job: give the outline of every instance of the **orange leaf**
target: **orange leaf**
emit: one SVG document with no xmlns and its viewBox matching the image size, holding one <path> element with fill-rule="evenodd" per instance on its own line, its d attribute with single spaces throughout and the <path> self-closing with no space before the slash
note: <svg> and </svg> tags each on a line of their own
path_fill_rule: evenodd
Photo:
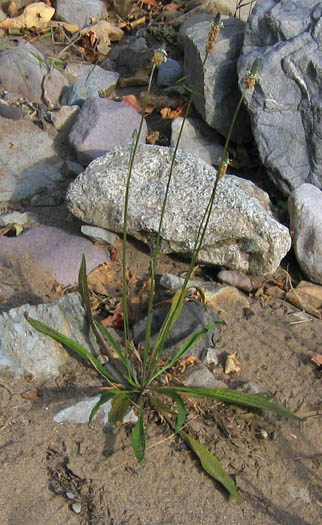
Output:
<svg viewBox="0 0 322 525">
<path fill-rule="evenodd" d="M 180 117 L 184 116 L 185 110 L 186 110 L 186 106 L 184 105 L 185 106 L 181 106 L 174 110 L 170 109 L 172 108 L 167 108 L 167 107 L 160 110 L 160 112 L 163 120 L 164 119 L 169 119 L 171 120 Z"/>
<path fill-rule="evenodd" d="M 141 103 L 137 98 L 135 95 L 127 95 L 122 97 L 122 103 L 129 106 L 133 107 L 137 111 L 140 113 L 142 111 L 142 107 Z"/>
<path fill-rule="evenodd" d="M 311 360 L 311 361 L 317 365 L 317 366 L 322 367 L 322 355 L 320 354 L 314 354 L 314 355 Z"/>
<path fill-rule="evenodd" d="M 109 316 L 101 321 L 101 324 L 105 327 L 122 327 L 123 323 L 123 315 L 121 312 L 117 312 L 110 316 Z"/>
</svg>

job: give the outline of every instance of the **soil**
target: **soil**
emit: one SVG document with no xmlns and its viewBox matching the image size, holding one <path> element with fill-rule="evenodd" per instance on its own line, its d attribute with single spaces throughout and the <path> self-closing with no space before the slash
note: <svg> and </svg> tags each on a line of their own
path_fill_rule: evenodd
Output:
<svg viewBox="0 0 322 525">
<path fill-rule="evenodd" d="M 130 441 L 130 430 L 126 425 L 116 429 L 103 427 L 98 416 L 91 426 L 71 423 L 56 424 L 52 417 L 57 411 L 97 392 L 102 383 L 96 373 L 75 359 L 65 366 L 58 378 L 41 382 L 31 377 L 15 378 L 0 376 L 0 523 L 7 525 L 61 524 L 94 525 L 224 525 L 315 525 L 321 521 L 322 503 L 321 396 L 322 392 L 321 373 L 311 359 L 315 353 L 321 353 L 321 321 L 309 316 L 301 323 L 293 316 L 297 309 L 280 299 L 249 296 L 249 308 L 228 304 L 218 312 L 227 325 L 221 328 L 221 341 L 216 345 L 220 359 L 215 374 L 223 380 L 223 364 L 228 353 L 236 353 L 241 364 L 241 373 L 230 379 L 231 387 L 250 380 L 274 395 L 274 399 L 304 419 L 302 423 L 292 423 L 274 416 L 212 402 L 187 400 L 188 410 L 187 430 L 205 444 L 221 460 L 224 467 L 235 479 L 243 500 L 239 505 L 229 500 L 221 488 L 203 472 L 198 461 L 162 421 L 151 412 L 146 428 L 148 438 L 146 458 L 140 465 L 135 460 Z M 19 275 L 10 268 L 1 268 L 0 283 L 12 286 L 16 289 L 15 297 L 1 302 L 1 310 L 27 303 L 35 304 L 54 301 L 65 291 L 58 289 L 53 278 L 26 258 L 21 258 Z M 69 217 L 64 207 L 28 209 L 38 215 L 39 223 L 59 226 L 79 232 L 79 223 Z M 149 256 L 144 247 L 136 243 L 130 243 L 129 266 L 137 277 L 143 277 L 148 269 Z M 186 269 L 186 263 L 178 259 L 162 256 L 158 271 L 180 274 Z M 299 270 L 291 258 L 292 276 L 299 277 Z M 253 180 L 263 187 L 265 176 Z"/>
</svg>

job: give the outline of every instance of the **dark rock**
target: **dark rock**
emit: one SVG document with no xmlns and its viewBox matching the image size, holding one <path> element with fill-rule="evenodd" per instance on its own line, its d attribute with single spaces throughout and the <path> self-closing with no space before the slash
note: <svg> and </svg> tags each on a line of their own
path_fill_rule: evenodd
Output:
<svg viewBox="0 0 322 525">
<path fill-rule="evenodd" d="M 169 359 L 175 356 L 178 351 L 182 348 L 184 344 L 194 332 L 203 328 L 209 323 L 213 321 L 219 321 L 219 318 L 213 310 L 206 310 L 200 303 L 194 302 L 185 302 L 180 317 L 170 332 L 164 347 L 162 354 L 162 359 Z M 160 329 L 169 311 L 170 306 L 166 306 L 154 310 L 152 318 L 152 335 L 151 339 L 153 347 Z M 216 333 L 220 333 L 220 327 L 214 327 L 192 348 L 183 357 L 194 356 L 199 356 L 203 349 L 211 344 L 212 336 Z M 146 328 L 146 319 L 145 319 L 134 324 L 132 328 L 133 337 L 136 345 L 144 345 Z"/>
</svg>

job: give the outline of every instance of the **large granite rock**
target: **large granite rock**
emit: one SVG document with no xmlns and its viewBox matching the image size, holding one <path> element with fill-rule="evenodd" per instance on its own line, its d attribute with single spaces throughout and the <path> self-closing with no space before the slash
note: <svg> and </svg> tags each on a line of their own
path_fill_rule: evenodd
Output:
<svg viewBox="0 0 322 525">
<path fill-rule="evenodd" d="M 197 86 L 198 92 L 193 101 L 195 107 L 207 124 L 226 137 L 236 108 L 240 98 L 238 86 L 237 63 L 243 43 L 245 24 L 239 20 L 232 18 L 223 20 L 223 26 L 218 37 L 214 52 L 209 55 L 204 67 L 201 66 L 205 56 L 205 48 L 211 23 L 206 21 L 197 24 L 187 29 L 183 38 L 184 42 L 184 72 L 188 77 L 188 84 Z M 246 142 L 251 139 L 251 131 L 249 118 L 246 108 L 242 107 L 238 115 L 231 139 L 238 143 Z"/>
<path fill-rule="evenodd" d="M 220 181 L 214 207 L 204 245 L 199 257 L 199 262 L 227 267 L 255 274 L 268 274 L 274 271 L 290 248 L 291 241 L 288 229 L 277 222 L 271 214 L 268 195 L 250 182 L 228 175 Z M 163 226 L 161 248 L 162 252 L 183 254 L 189 257 L 192 251 L 200 220 L 212 191 L 216 175 L 216 169 L 191 154 L 178 150 Z M 69 187 L 67 194 L 67 205 L 71 212 L 85 222 L 118 232 L 123 230 L 123 206 L 130 151 L 130 145 L 115 149 L 94 161 L 90 165 Z M 129 201 L 128 230 L 130 234 L 152 246 L 154 245 L 164 193 L 173 152 L 171 148 L 147 145 L 139 145 L 132 175 Z"/>
<path fill-rule="evenodd" d="M 83 27 L 90 24 L 92 18 L 102 19 L 107 16 L 107 8 L 104 2 L 100 0 L 57 0 L 56 5 L 56 18 L 72 24 L 75 24 L 82 28 Z"/>
<path fill-rule="evenodd" d="M 321 115 L 322 99 L 321 95 L 322 67 L 321 47 L 322 43 L 322 3 L 317 0 L 266 0 L 257 4 L 247 23 L 243 49 L 238 65 L 241 85 L 245 75 L 257 57 L 261 58 L 259 73 L 259 80 L 253 92 L 247 94 L 246 101 L 250 113 L 253 131 L 261 159 L 269 175 L 282 192 L 286 195 L 303 183 L 308 182 L 322 188 L 322 155 L 321 140 L 322 132 Z"/>
<path fill-rule="evenodd" d="M 313 281 L 322 284 L 322 191 L 313 185 L 305 183 L 292 192 L 289 198 L 289 203 L 290 225 L 293 232 L 293 244 L 297 260 L 303 272 Z"/>
</svg>

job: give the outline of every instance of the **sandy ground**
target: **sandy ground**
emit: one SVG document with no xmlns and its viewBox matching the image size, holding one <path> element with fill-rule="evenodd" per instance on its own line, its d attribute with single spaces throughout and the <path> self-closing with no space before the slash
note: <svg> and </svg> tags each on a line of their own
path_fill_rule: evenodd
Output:
<svg viewBox="0 0 322 525">
<path fill-rule="evenodd" d="M 190 404 L 188 430 L 210 448 L 221 460 L 227 471 L 234 476 L 244 501 L 240 505 L 228 501 L 227 497 L 201 469 L 198 462 L 161 421 L 152 413 L 147 424 L 148 446 L 146 458 L 141 465 L 136 462 L 130 445 L 129 430 L 126 426 L 114 431 L 103 427 L 98 417 L 92 427 L 70 423 L 57 424 L 52 420 L 55 412 L 95 392 L 101 383 L 95 372 L 74 361 L 64 368 L 57 379 L 40 383 L 29 377 L 17 379 L 0 377 L 0 522 L 7 525 L 62 524 L 150 525 L 221 524 L 233 525 L 260 524 L 317 525 L 321 514 L 321 398 L 322 390 L 321 377 L 310 357 L 321 350 L 321 321 L 311 318 L 302 324 L 293 324 L 295 307 L 277 299 L 251 298 L 249 308 L 238 306 L 222 308 L 220 314 L 227 324 L 222 330 L 222 337 L 217 346 L 220 358 L 217 377 L 222 377 L 222 365 L 227 354 L 237 352 L 243 369 L 235 381 L 252 381 L 276 395 L 274 399 L 304 418 L 303 424 L 291 423 L 271 415 L 263 415 L 238 408 L 203 402 L 194 407 Z M 49 284 L 39 272 L 39 282 L 29 268 L 34 296 L 50 299 Z M 182 263 L 163 257 L 163 268 L 169 271 L 181 268 Z M 147 261 L 148 257 L 133 246 L 130 253 L 137 269 L 140 265 L 140 256 Z M 80 513 L 73 512 L 72 503 L 80 503 Z M 68 493 L 75 495 L 73 500 L 68 499 Z"/>
</svg>

